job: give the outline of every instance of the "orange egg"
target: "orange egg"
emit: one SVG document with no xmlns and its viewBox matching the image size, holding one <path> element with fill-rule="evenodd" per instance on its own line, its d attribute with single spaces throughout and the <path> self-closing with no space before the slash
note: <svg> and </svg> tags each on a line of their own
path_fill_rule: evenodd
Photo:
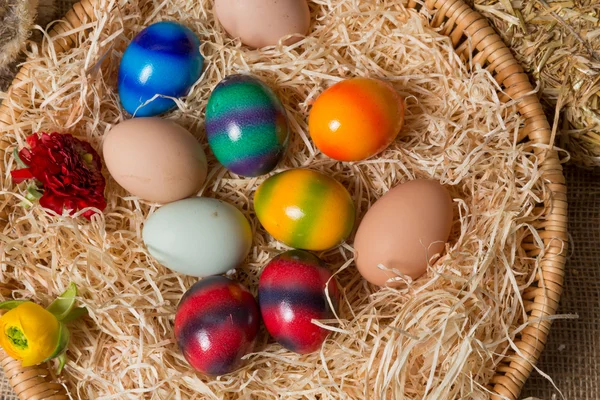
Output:
<svg viewBox="0 0 600 400">
<path fill-rule="evenodd" d="M 328 89 L 319 96 L 311 109 L 309 119 L 309 128 L 310 134 L 316 146 L 325 154 L 334 159 L 342 161 L 358 161 L 368 158 L 381 152 L 391 144 L 401 131 L 404 121 L 404 100 L 389 83 L 374 79 L 362 78 L 354 78 L 337 83 Z"/>
</svg>

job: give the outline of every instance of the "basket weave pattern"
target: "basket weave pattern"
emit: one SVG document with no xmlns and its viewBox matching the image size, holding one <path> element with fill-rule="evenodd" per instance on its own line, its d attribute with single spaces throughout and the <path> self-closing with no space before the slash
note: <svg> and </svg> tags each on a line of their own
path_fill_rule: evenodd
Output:
<svg viewBox="0 0 600 400">
<path fill-rule="evenodd" d="M 565 180 L 558 154 L 551 147 L 551 129 L 542 107 L 527 76 L 508 48 L 483 16 L 474 10 L 462 0 L 427 0 L 424 5 L 433 12 L 432 26 L 442 28 L 441 33 L 449 36 L 458 53 L 467 61 L 471 56 L 474 63 L 479 63 L 491 73 L 502 89 L 501 100 L 518 99 L 518 110 L 526 122 L 518 138 L 536 144 L 536 153 L 548 192 L 543 204 L 539 208 L 540 217 L 535 227 L 544 241 L 545 249 L 543 255 L 533 243 L 525 244 L 525 249 L 531 257 L 541 256 L 540 271 L 533 284 L 522 293 L 528 318 L 540 321 L 530 325 L 516 336 L 515 345 L 518 351 L 508 354 L 497 367 L 496 374 L 490 382 L 490 388 L 495 394 L 493 398 L 517 399 L 524 384 L 541 354 L 547 339 L 551 323 L 546 317 L 555 314 L 562 291 L 566 258 L 567 226 L 567 204 Z M 64 400 L 68 398 L 63 386 L 54 382 L 49 370 L 42 366 L 23 368 L 0 350 L 0 363 L 20 399 L 35 400 L 41 399 Z M 76 35 L 61 35 L 73 28 L 95 21 L 95 0 L 84 0 L 74 6 L 50 33 L 56 52 L 65 51 L 76 45 Z M 19 117 L 19 110 L 10 104 L 10 97 L 27 93 L 27 86 L 31 79 L 28 66 L 24 65 L 16 76 L 5 100 L 0 106 L 0 125 L 8 127 Z M 422 6 L 413 0 L 408 0 L 408 7 L 418 8 Z M 0 156 L 8 144 L 0 138 Z"/>
</svg>

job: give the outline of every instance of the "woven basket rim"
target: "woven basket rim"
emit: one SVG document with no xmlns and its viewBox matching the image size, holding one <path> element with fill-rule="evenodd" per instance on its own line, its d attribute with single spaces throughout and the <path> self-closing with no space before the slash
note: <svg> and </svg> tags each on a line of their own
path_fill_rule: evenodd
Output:
<svg viewBox="0 0 600 400">
<path fill-rule="evenodd" d="M 520 133 L 519 140 L 526 140 L 539 145 L 538 155 L 542 176 L 549 190 L 537 228 L 547 249 L 540 262 L 541 271 L 523 294 L 528 317 L 541 319 L 539 323 L 529 326 L 516 336 L 514 343 L 519 352 L 508 353 L 499 364 L 489 386 L 494 399 L 506 398 L 516 400 L 540 356 L 548 337 L 551 321 L 543 318 L 555 314 L 562 293 L 566 259 L 565 252 L 567 233 L 567 212 L 566 183 L 557 151 L 551 148 L 552 130 L 527 75 L 499 36 L 485 18 L 462 0 L 426 0 L 425 5 L 432 13 L 431 26 L 441 29 L 442 34 L 449 36 L 458 54 L 468 59 L 471 55 L 474 63 L 479 63 L 492 74 L 502 89 L 499 97 L 505 101 L 510 99 L 517 100 L 518 111 L 525 120 L 525 125 Z M 57 383 L 51 372 L 44 366 L 24 368 L 0 349 L 0 364 L 19 398 L 23 400 L 49 399 L 56 400 L 65 400 L 69 398 L 63 386 Z M 82 0 L 73 7 L 49 34 L 53 41 L 56 51 L 67 51 L 76 45 L 77 34 L 63 35 L 71 29 L 96 21 L 95 9 L 99 0 Z M 10 127 L 20 112 L 10 106 L 12 96 L 26 92 L 25 86 L 30 81 L 29 68 L 26 63 L 16 75 L 0 108 L 0 126 Z M 408 7 L 419 9 L 423 5 L 414 0 L 402 0 Z M 0 135 L 0 155 L 9 145 Z M 537 257 L 540 250 L 527 250 L 529 256 Z M 0 219 L 7 217 L 0 213 Z"/>
</svg>

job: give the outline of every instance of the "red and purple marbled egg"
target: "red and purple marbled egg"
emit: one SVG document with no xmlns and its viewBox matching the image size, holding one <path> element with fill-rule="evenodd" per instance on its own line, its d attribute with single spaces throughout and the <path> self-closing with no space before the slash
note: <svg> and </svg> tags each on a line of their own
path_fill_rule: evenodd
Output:
<svg viewBox="0 0 600 400">
<path fill-rule="evenodd" d="M 335 279 L 331 279 L 332 274 L 320 259 L 311 253 L 300 250 L 291 250 L 277 256 L 269 262 L 260 276 L 258 294 L 260 308 L 264 324 L 274 339 L 289 350 L 302 354 L 310 353 L 318 350 L 330 332 L 312 323 L 312 319 L 320 320 L 333 318 L 334 314 L 327 299 L 326 290 L 336 311 L 339 300 L 339 293 Z"/>
<path fill-rule="evenodd" d="M 192 367 L 200 372 L 214 376 L 226 374 L 234 371 L 242 365 L 242 357 L 252 352 L 259 328 L 260 318 L 258 306 L 254 297 L 244 286 L 223 276 L 206 277 L 192 286 L 184 295 L 179 303 L 175 319 L 175 336 L 183 355 Z"/>
</svg>

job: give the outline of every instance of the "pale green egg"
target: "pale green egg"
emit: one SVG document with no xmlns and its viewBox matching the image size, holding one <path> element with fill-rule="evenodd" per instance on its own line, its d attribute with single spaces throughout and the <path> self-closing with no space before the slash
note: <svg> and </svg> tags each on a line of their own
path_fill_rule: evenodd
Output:
<svg viewBox="0 0 600 400">
<path fill-rule="evenodd" d="M 150 254 L 160 263 L 172 270 L 184 274 L 200 277 L 221 274 L 241 265 L 247 256 L 251 246 L 252 234 L 250 224 L 241 211 L 232 205 L 212 198 L 196 197 L 173 202 L 162 207 L 147 219 L 142 232 L 143 239 Z"/>
</svg>

